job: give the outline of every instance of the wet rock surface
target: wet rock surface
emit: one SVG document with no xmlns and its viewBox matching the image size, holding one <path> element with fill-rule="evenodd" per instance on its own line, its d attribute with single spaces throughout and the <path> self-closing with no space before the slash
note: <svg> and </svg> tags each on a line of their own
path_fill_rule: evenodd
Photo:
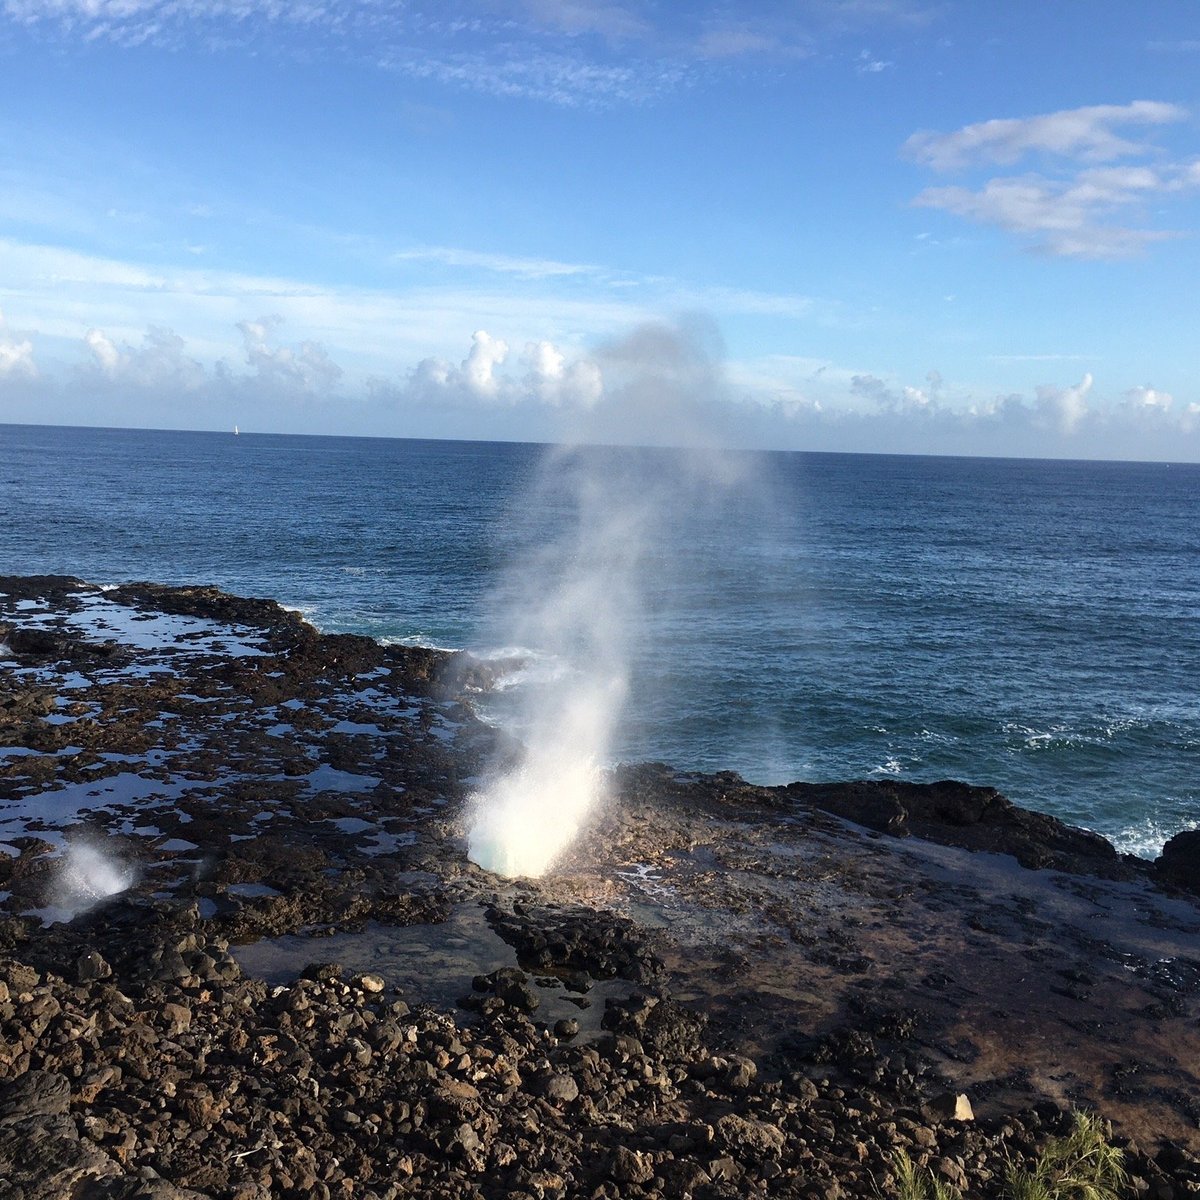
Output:
<svg viewBox="0 0 1200 1200">
<path fill-rule="evenodd" d="M 106 590 L 63 577 L 0 580 L 0 1196 L 154 1200 L 343 1197 L 887 1196 L 897 1149 L 976 1195 L 998 1195 L 1006 1163 L 1028 1159 L 1083 1106 L 1111 1120 L 1140 1194 L 1166 1200 L 1200 1191 L 1200 911 L 1192 895 L 1196 847 L 1183 843 L 1156 866 L 1118 857 L 1100 838 L 1019 809 L 988 788 L 865 783 L 754 788 L 733 775 L 689 776 L 652 764 L 615 771 L 608 800 L 558 869 L 540 881 L 501 881 L 466 862 L 463 823 L 471 786 L 503 739 L 473 716 L 469 695 L 494 683 L 495 667 L 435 652 L 319 633 L 273 602 L 139 583 Z"/>
</svg>

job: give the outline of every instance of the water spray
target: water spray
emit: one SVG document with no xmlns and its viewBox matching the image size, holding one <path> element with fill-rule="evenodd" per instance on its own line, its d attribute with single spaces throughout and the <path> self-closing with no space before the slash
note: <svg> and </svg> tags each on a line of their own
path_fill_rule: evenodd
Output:
<svg viewBox="0 0 1200 1200">
<path fill-rule="evenodd" d="M 54 908 L 65 914 L 68 919 L 91 908 L 101 900 L 127 890 L 134 882 L 134 872 L 127 866 L 92 842 L 76 841 L 68 845 L 56 873 L 51 897 Z"/>
<path fill-rule="evenodd" d="M 468 855 L 479 865 L 498 874 L 536 876 L 545 872 L 575 837 L 586 814 L 596 802 L 612 735 L 627 693 L 630 633 L 637 606 L 637 571 L 647 538 L 647 508 L 613 454 L 560 448 L 547 452 L 528 512 L 556 515 L 553 528 L 527 529 L 524 551 L 517 554 L 498 592 L 493 622 L 505 636 L 554 659 L 560 668 L 555 677 L 528 691 L 518 718 L 525 746 L 516 764 L 494 771 L 490 782 L 473 797 L 473 815 L 468 834 Z"/>
<path fill-rule="evenodd" d="M 540 876 L 561 857 L 597 803 L 630 683 L 630 669 L 649 615 L 680 582 L 681 545 L 696 549 L 719 516 L 720 503 L 746 478 L 741 462 L 717 447 L 704 416 L 725 393 L 723 375 L 712 353 L 712 333 L 702 324 L 679 327 L 648 325 L 600 351 L 605 383 L 603 402 L 586 412 L 588 427 L 579 431 L 592 441 L 641 442 L 645 447 L 669 438 L 674 450 L 571 446 L 548 449 L 529 493 L 509 516 L 517 537 L 492 600 L 483 636 L 494 645 L 519 645 L 554 662 L 561 670 L 543 684 L 522 689 L 524 703 L 512 724 L 524 747 L 516 761 L 495 765 L 486 784 L 472 798 L 467 854 L 478 865 L 502 875 Z"/>
</svg>

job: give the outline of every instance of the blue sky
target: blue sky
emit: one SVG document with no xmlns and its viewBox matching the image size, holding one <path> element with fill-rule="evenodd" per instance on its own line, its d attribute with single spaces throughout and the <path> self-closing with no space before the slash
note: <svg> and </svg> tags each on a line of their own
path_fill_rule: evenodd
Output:
<svg viewBox="0 0 1200 1200">
<path fill-rule="evenodd" d="M 776 448 L 1199 459 L 1200 14 L 1192 1 L 983 4 L 906 0 L 667 4 L 630 0 L 451 0 L 431 7 L 381 0 L 0 0 L 0 420 L 448 437 L 675 441 L 696 436 Z"/>
</svg>

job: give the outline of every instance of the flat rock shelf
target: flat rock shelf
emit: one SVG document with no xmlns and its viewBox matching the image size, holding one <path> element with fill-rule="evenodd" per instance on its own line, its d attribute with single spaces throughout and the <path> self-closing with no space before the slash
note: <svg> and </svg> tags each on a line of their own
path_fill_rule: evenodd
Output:
<svg viewBox="0 0 1200 1200">
<path fill-rule="evenodd" d="M 612 770 L 605 799 L 567 856 L 541 880 L 500 880 L 466 860 L 464 831 L 473 788 L 512 743 L 476 716 L 471 700 L 494 685 L 496 668 L 461 655 L 322 634 L 274 602 L 143 583 L 104 588 L 66 577 L 0 577 L 0 1195 L 26 1200 L 470 1197 L 876 1197 L 894 1194 L 898 1151 L 969 1195 L 1001 1196 L 1008 1164 L 1028 1162 L 1083 1109 L 1109 1121 L 1137 1196 L 1167 1200 L 1200 1192 L 1200 861 L 1196 837 L 1179 835 L 1156 864 L 1120 856 L 1101 837 L 1015 807 L 992 789 L 957 783 L 858 782 L 754 788 L 733 774 L 687 775 L 657 763 Z"/>
</svg>

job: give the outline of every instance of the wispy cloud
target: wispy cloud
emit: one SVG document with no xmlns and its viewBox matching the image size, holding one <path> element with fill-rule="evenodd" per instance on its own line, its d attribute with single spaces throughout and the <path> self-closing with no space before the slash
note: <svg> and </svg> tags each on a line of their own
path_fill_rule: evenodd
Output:
<svg viewBox="0 0 1200 1200">
<path fill-rule="evenodd" d="M 80 329 L 98 325 L 130 339 L 152 324 L 168 324 L 194 342 L 214 342 L 231 323 L 271 311 L 354 359 L 367 359 L 377 371 L 388 346 L 422 354 L 441 350 L 474 327 L 501 328 L 522 340 L 546 336 L 572 344 L 611 333 L 656 314 L 702 309 L 721 316 L 766 316 L 800 320 L 825 312 L 828 303 L 808 296 L 715 286 L 697 286 L 676 279 L 642 276 L 600 266 L 450 247 L 411 248 L 398 253 L 370 242 L 374 261 L 395 261 L 397 276 L 392 285 L 370 288 L 341 283 L 205 267 L 190 254 L 183 265 L 158 266 L 0 237 L 0 278 L 11 312 L 20 312 L 23 325 L 60 337 L 76 336 Z M 431 264 L 449 266 L 449 273 L 408 275 L 403 268 Z"/>
<path fill-rule="evenodd" d="M 594 33 L 616 41 L 645 37 L 653 31 L 649 21 L 631 7 L 606 0 L 519 0 L 519 8 L 540 27 L 571 35 Z"/>
<path fill-rule="evenodd" d="M 1105 223 L 1105 218 L 1154 197 L 1196 186 L 1200 181 L 1193 166 L 1161 172 L 1150 168 L 1129 166 L 1086 170 L 1066 180 L 1052 180 L 1036 175 L 993 179 L 977 190 L 961 187 L 928 188 L 913 200 L 919 206 L 942 209 L 956 215 L 1029 237 L 1034 247 L 1059 256 L 1089 258 L 1118 258 L 1138 253 L 1151 243 L 1179 236 L 1171 231 L 1140 229 Z"/>
<path fill-rule="evenodd" d="M 1058 353 L 1045 353 L 1041 354 L 994 354 L 986 356 L 989 362 L 1007 363 L 1046 362 L 1069 361 L 1085 361 L 1094 356 L 1080 354 Z"/>
<path fill-rule="evenodd" d="M 1153 101 L 1138 101 L 1124 106 L 1100 105 L 1025 118 L 981 122 L 945 135 L 923 131 L 910 137 L 902 149 L 905 156 L 941 172 L 964 170 L 978 164 L 1013 164 L 1030 155 L 1041 156 L 1048 169 L 1016 176 L 995 176 L 976 186 L 953 185 L 925 188 L 912 202 L 918 206 L 938 209 L 1019 235 L 1030 248 L 1060 257 L 1112 259 L 1137 255 L 1153 243 L 1180 236 L 1177 231 L 1133 226 L 1127 222 L 1152 203 L 1200 186 L 1200 160 L 1147 164 L 1117 163 L 1120 159 L 1150 156 L 1154 147 L 1115 133 L 1120 126 L 1158 126 L 1183 120 L 1188 113 L 1177 105 Z"/>
<path fill-rule="evenodd" d="M 428 80 L 460 89 L 508 99 L 531 99 L 560 106 L 583 108 L 641 104 L 685 86 L 692 77 L 688 64 L 669 60 L 628 63 L 599 62 L 579 55 L 556 52 L 529 52 L 528 48 L 503 47 L 446 54 L 403 48 L 382 53 L 377 60 L 379 66 L 411 78 Z"/>
<path fill-rule="evenodd" d="M 894 67 L 895 63 L 875 57 L 869 49 L 865 49 L 860 52 L 856 61 L 856 71 L 861 75 L 882 73 Z"/>
<path fill-rule="evenodd" d="M 1024 118 L 990 120 L 969 125 L 950 133 L 919 131 L 906 140 L 901 151 L 912 160 L 940 171 L 956 170 L 981 162 L 1011 165 L 1030 153 L 1037 152 L 1088 162 L 1103 162 L 1146 152 L 1145 145 L 1117 135 L 1113 127 L 1159 125 L 1184 120 L 1188 112 L 1176 104 L 1142 100 L 1125 105 L 1096 105 Z"/>
<path fill-rule="evenodd" d="M 530 99 L 567 107 L 637 105 L 721 75 L 735 62 L 800 60 L 841 38 L 905 24 L 929 9 L 909 3 L 818 1 L 799 10 L 767 0 L 737 8 L 716 0 L 683 9 L 615 0 L 448 0 L 433 15 L 387 0 L 43 0 L 0 0 L 0 19 L 37 36 L 86 43 L 223 53 L 239 50 L 310 60 L 315 55 L 350 55 L 364 64 L 449 88 L 514 99 Z M 859 70 L 879 70 L 890 64 L 871 56 Z"/>
<path fill-rule="evenodd" d="M 546 259 L 529 258 L 443 246 L 426 246 L 397 252 L 393 257 L 398 262 L 432 262 L 455 268 L 473 269 L 511 275 L 526 279 L 543 279 L 598 275 L 603 273 L 598 267 Z"/>
</svg>

